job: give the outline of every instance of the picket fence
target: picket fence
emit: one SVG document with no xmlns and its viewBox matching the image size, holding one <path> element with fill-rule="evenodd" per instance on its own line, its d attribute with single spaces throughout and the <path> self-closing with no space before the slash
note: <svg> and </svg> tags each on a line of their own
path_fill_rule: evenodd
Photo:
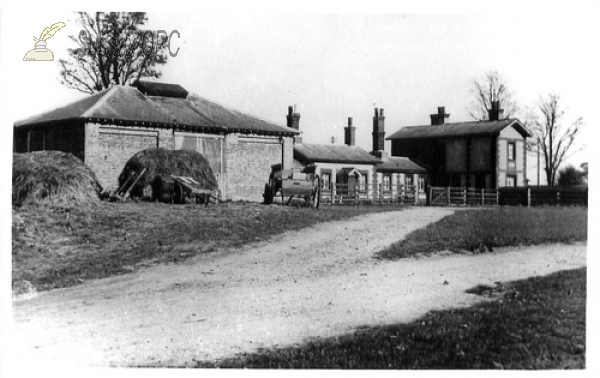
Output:
<svg viewBox="0 0 600 378">
<path fill-rule="evenodd" d="M 380 184 L 375 186 L 375 184 L 363 187 L 350 187 L 346 184 L 337 184 L 321 189 L 321 204 L 392 204 L 402 204 L 421 205 L 425 204 L 425 193 L 419 192 L 416 185 L 391 185 L 384 186 Z"/>
</svg>

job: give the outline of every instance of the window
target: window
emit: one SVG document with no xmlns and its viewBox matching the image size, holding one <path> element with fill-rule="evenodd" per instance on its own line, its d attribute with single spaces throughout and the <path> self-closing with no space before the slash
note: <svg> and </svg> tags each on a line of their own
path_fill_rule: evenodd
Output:
<svg viewBox="0 0 600 378">
<path fill-rule="evenodd" d="M 329 173 L 323 173 L 322 176 L 322 187 L 328 189 L 330 188 L 330 180 L 331 174 Z"/>
<path fill-rule="evenodd" d="M 419 175 L 418 188 L 420 193 L 421 192 L 425 192 L 425 176 L 423 175 Z"/>
<path fill-rule="evenodd" d="M 506 186 L 511 187 L 515 187 L 516 185 L 516 176 L 514 175 L 507 175 L 506 178 Z"/>
<path fill-rule="evenodd" d="M 366 174 L 362 174 L 358 176 L 358 189 L 361 190 L 365 190 L 367 185 L 367 178 Z"/>
<path fill-rule="evenodd" d="M 516 159 L 516 154 L 515 143 L 513 142 L 509 142 L 508 145 L 508 160 L 511 161 L 515 161 Z"/>
<path fill-rule="evenodd" d="M 409 174 L 405 175 L 405 185 L 408 186 L 412 186 L 413 184 L 413 175 L 407 175 Z"/>
<path fill-rule="evenodd" d="M 389 174 L 383 174 L 383 185 L 384 189 L 388 189 L 391 190 L 391 175 Z"/>
</svg>

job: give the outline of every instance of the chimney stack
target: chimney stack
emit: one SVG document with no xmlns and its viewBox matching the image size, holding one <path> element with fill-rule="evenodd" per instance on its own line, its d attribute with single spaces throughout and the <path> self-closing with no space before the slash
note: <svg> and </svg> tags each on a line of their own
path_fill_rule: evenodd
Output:
<svg viewBox="0 0 600 378">
<path fill-rule="evenodd" d="M 296 113 L 295 110 L 295 106 L 289 106 L 288 108 L 287 121 L 287 126 L 296 130 L 299 131 L 299 127 L 300 113 Z M 294 137 L 294 142 L 299 144 L 302 143 L 302 137 L 299 135 Z"/>
<path fill-rule="evenodd" d="M 354 146 L 355 144 L 355 127 L 353 127 L 353 122 L 352 117 L 348 117 L 348 126 L 344 128 L 345 132 L 345 136 L 344 143 L 349 146 Z"/>
<path fill-rule="evenodd" d="M 438 107 L 438 113 L 436 114 L 432 114 L 430 115 L 431 119 L 431 125 L 442 125 L 445 123 L 445 119 L 449 118 L 450 114 L 445 114 L 445 108 L 443 107 Z"/>
<path fill-rule="evenodd" d="M 504 109 L 500 108 L 500 101 L 492 101 L 491 104 L 491 109 L 488 110 L 489 121 L 499 121 L 504 111 Z"/>
<path fill-rule="evenodd" d="M 385 134 L 384 123 L 385 119 L 384 112 L 383 108 L 380 109 L 376 108 L 374 109 L 373 126 L 373 131 L 372 135 L 373 139 L 372 150 L 375 151 L 384 151 Z"/>
</svg>

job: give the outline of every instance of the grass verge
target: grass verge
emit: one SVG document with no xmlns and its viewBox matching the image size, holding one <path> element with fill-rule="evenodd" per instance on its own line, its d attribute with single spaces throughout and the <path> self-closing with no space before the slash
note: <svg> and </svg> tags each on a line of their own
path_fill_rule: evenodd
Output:
<svg viewBox="0 0 600 378">
<path fill-rule="evenodd" d="M 129 273 L 145 265 L 180 261 L 201 254 L 263 241 L 288 230 L 296 230 L 323 222 L 342 220 L 363 214 L 403 209 L 398 206 L 333 207 L 329 206 L 316 210 L 275 205 L 268 206 L 259 204 L 229 203 L 216 206 L 176 205 L 131 202 L 127 203 L 105 203 L 87 208 L 75 207 L 35 207 L 13 208 L 12 231 L 12 282 L 25 280 L 30 281 L 38 291 L 75 285 L 87 280 Z"/>
<path fill-rule="evenodd" d="M 296 348 L 276 349 L 257 354 L 246 354 L 217 362 L 201 362 L 198 367 L 245 368 L 319 368 L 368 369 L 585 369 L 585 348 L 586 268 L 502 284 L 500 293 L 497 288 L 474 288 L 472 292 L 489 293 L 500 298 L 467 308 L 432 312 L 409 324 L 364 328 L 353 334 L 313 341 Z"/>
<path fill-rule="evenodd" d="M 406 258 L 419 253 L 431 253 L 446 250 L 454 252 L 470 251 L 477 252 L 489 251 L 496 247 L 534 245 L 546 243 L 583 241 L 587 240 L 587 207 L 558 207 L 538 208 L 516 207 L 498 207 L 489 209 L 481 209 L 470 211 L 459 211 L 410 234 L 403 240 L 394 244 L 378 253 L 376 257 L 388 259 Z"/>
</svg>

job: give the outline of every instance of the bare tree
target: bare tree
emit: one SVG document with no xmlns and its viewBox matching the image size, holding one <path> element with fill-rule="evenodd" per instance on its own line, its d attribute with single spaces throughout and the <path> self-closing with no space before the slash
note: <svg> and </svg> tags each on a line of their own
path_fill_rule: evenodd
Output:
<svg viewBox="0 0 600 378">
<path fill-rule="evenodd" d="M 166 32 L 158 36 L 156 32 L 140 29 L 147 21 L 146 13 L 142 12 L 112 12 L 108 13 L 98 12 L 94 14 L 78 12 L 78 22 L 83 26 L 78 36 L 69 36 L 79 47 L 68 49 L 69 59 L 59 59 L 61 83 L 85 93 L 94 93 L 110 87 L 115 84 L 131 85 L 136 79 L 144 77 L 152 77 L 159 78 L 161 74 L 157 69 L 158 65 L 165 64 L 167 60 L 166 45 L 168 39 Z"/>
<path fill-rule="evenodd" d="M 518 109 L 513 97 L 513 93 L 510 89 L 506 80 L 496 71 L 490 71 L 480 78 L 473 80 L 471 88 L 472 100 L 467 109 L 469 113 L 474 119 L 484 121 L 489 119 L 489 115 L 488 111 L 491 109 L 493 101 L 499 101 L 501 106 L 504 110 L 504 117 L 509 118 L 514 117 Z"/>
<path fill-rule="evenodd" d="M 573 144 L 583 124 L 583 120 L 580 116 L 567 127 L 563 124 L 565 112 L 560 105 L 560 97 L 555 94 L 549 94 L 546 96 L 541 96 L 538 108 L 539 113 L 539 117 L 533 119 L 531 123 L 532 130 L 539 141 L 539 146 L 544 162 L 544 169 L 546 176 L 548 185 L 555 185 L 557 181 L 557 173 L 561 165 L 566 159 L 579 150 L 573 148 Z"/>
</svg>

